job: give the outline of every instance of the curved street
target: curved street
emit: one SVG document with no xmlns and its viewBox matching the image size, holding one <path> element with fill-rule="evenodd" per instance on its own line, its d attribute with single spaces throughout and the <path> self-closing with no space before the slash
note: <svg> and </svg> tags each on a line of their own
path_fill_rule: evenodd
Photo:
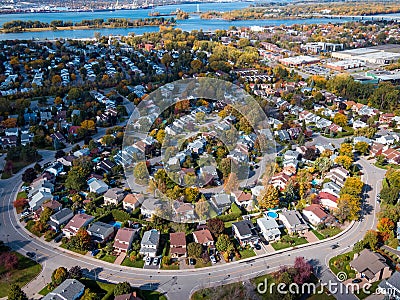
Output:
<svg viewBox="0 0 400 300">
<path fill-rule="evenodd" d="M 9 179 L 0 181 L 0 239 L 6 242 L 10 247 L 23 254 L 30 251 L 37 252 L 37 260 L 44 266 L 41 274 L 24 288 L 29 298 L 33 298 L 51 279 L 51 272 L 59 266 L 71 267 L 75 265 L 81 266 L 85 271 L 86 276 L 110 282 L 128 281 L 134 286 L 146 289 L 154 289 L 164 293 L 169 299 L 184 300 L 189 299 L 191 294 L 197 289 L 245 280 L 276 270 L 281 266 L 293 264 L 295 257 L 302 256 L 311 261 L 318 276 L 323 283 L 334 282 L 341 284 L 330 271 L 327 265 L 331 257 L 349 251 L 355 242 L 363 238 L 366 231 L 376 227 L 376 213 L 379 208 L 375 200 L 386 170 L 379 169 L 371 165 L 366 159 L 362 158 L 355 162 L 362 168 L 364 182 L 365 182 L 363 211 L 364 217 L 359 221 L 354 222 L 348 229 L 339 236 L 312 244 L 308 244 L 246 259 L 236 262 L 199 269 L 170 271 L 162 270 L 138 269 L 114 265 L 88 256 L 83 256 L 55 246 L 53 242 L 47 243 L 32 236 L 23 228 L 21 228 L 12 205 L 21 184 L 21 175 L 23 170 Z M 41 151 L 44 163 L 53 159 L 54 151 Z M 338 292 L 334 295 L 339 299 L 358 299 L 352 294 Z M 318 142 L 340 142 L 336 140 L 317 137 Z M 331 246 L 336 244 L 340 246 L 332 251 Z"/>
</svg>

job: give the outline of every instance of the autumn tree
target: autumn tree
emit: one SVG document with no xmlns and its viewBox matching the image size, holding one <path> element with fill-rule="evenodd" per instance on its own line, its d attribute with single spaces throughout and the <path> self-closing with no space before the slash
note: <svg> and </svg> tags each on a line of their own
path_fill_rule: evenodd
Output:
<svg viewBox="0 0 400 300">
<path fill-rule="evenodd" d="M 92 131 L 96 130 L 96 126 L 94 121 L 92 120 L 84 120 L 81 124 L 81 128 L 86 129 L 84 130 Z"/>
<path fill-rule="evenodd" d="M 237 175 L 234 173 L 230 173 L 226 181 L 225 182 L 224 187 L 224 191 L 229 194 L 237 190 L 239 186 L 239 181 Z"/>
<path fill-rule="evenodd" d="M 351 221 L 352 220 L 357 220 L 358 218 L 358 214 L 360 210 L 360 202 L 359 197 L 354 196 L 349 194 L 341 194 L 337 201 L 337 208 L 335 211 L 335 216 L 340 220 L 338 221 L 343 222 L 347 220 Z"/>
<path fill-rule="evenodd" d="M 340 192 L 342 194 L 349 194 L 356 197 L 360 197 L 364 184 L 359 177 L 348 177 L 345 181 L 344 185 Z"/>
<path fill-rule="evenodd" d="M 198 243 L 194 242 L 187 244 L 187 252 L 189 257 L 200 258 L 202 253 L 202 245 Z"/>
<path fill-rule="evenodd" d="M 339 154 L 342 156 L 347 156 L 353 159 L 354 158 L 353 149 L 353 145 L 349 143 L 342 143 L 339 150 Z"/>
<path fill-rule="evenodd" d="M 231 252 L 234 250 L 234 246 L 229 236 L 225 234 L 221 234 L 218 238 L 215 247 L 216 245 L 216 249 L 220 252 Z"/>
<path fill-rule="evenodd" d="M 148 182 L 148 176 L 149 176 L 146 164 L 146 162 L 139 162 L 135 165 L 133 173 L 136 181 L 140 184 L 144 184 Z"/>
<path fill-rule="evenodd" d="M 369 147 L 368 143 L 364 142 L 357 142 L 354 147 L 354 150 L 358 152 L 362 155 L 367 155 L 369 152 Z"/>
<path fill-rule="evenodd" d="M 61 284 L 62 282 L 68 278 L 68 273 L 67 269 L 63 267 L 56 268 L 53 272 L 51 277 L 53 286 L 57 286 Z"/>
<path fill-rule="evenodd" d="M 216 218 L 212 218 L 212 219 L 207 220 L 207 226 L 210 231 L 214 236 L 218 236 L 219 234 L 223 233 L 225 228 L 224 226 L 224 222 L 220 219 Z"/>
<path fill-rule="evenodd" d="M 348 121 L 347 122 L 347 118 L 346 115 L 345 115 L 341 113 L 336 113 L 333 120 L 335 124 L 336 124 L 342 127 L 346 126 Z"/>
<path fill-rule="evenodd" d="M 32 183 L 32 181 L 36 179 L 37 175 L 36 171 L 33 168 L 29 168 L 25 170 L 25 171 L 22 175 L 22 180 L 27 183 Z"/>
<path fill-rule="evenodd" d="M 378 238 L 378 234 L 376 231 L 372 230 L 368 230 L 364 236 L 363 241 L 368 245 L 371 250 L 375 251 L 377 248 L 378 242 L 379 242 Z"/>
<path fill-rule="evenodd" d="M 3 252 L 0 256 L 0 264 L 4 266 L 6 270 L 10 271 L 16 269 L 18 265 L 18 258 L 16 254 L 8 251 L 7 252 Z"/>
<path fill-rule="evenodd" d="M 381 218 L 378 223 L 377 225 L 377 229 L 381 232 L 385 233 L 389 233 L 393 232 L 394 226 L 395 228 L 395 223 L 391 220 L 388 218 Z"/>
<path fill-rule="evenodd" d="M 346 155 L 340 155 L 335 158 L 335 163 L 342 166 L 346 169 L 349 170 L 353 163 L 353 159 L 350 157 Z"/>
<path fill-rule="evenodd" d="M 268 185 L 267 187 L 263 189 L 257 199 L 258 200 L 258 204 L 261 208 L 265 209 L 269 209 L 277 207 L 279 204 L 279 193 L 277 189 L 273 186 L 272 185 Z"/>
</svg>

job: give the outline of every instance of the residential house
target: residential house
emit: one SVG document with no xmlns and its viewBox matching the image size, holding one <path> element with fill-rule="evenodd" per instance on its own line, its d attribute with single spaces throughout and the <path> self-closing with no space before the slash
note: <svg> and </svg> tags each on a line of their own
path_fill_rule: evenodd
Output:
<svg viewBox="0 0 400 300">
<path fill-rule="evenodd" d="M 74 159 L 76 159 L 76 157 L 71 155 L 68 155 L 57 159 L 57 161 L 61 163 L 63 165 L 67 167 L 71 167 Z"/>
<path fill-rule="evenodd" d="M 187 203 L 180 201 L 177 200 L 173 202 L 172 206 L 175 218 L 181 222 L 185 222 L 196 219 L 195 218 L 194 205 L 190 203 Z"/>
<path fill-rule="evenodd" d="M 318 197 L 320 204 L 324 207 L 328 209 L 333 210 L 337 208 L 337 203 L 338 197 L 330 193 L 321 191 L 320 193 L 319 191 Z"/>
<path fill-rule="evenodd" d="M 241 221 L 232 223 L 232 230 L 233 234 L 239 242 L 241 246 L 252 245 L 257 244 L 259 240 L 257 233 L 253 224 L 250 220 L 243 220 Z"/>
<path fill-rule="evenodd" d="M 386 260 L 381 254 L 372 251 L 368 249 L 364 249 L 358 254 L 356 253 L 353 260 L 350 263 L 351 268 L 356 271 L 356 278 L 364 278 L 370 283 L 391 277 L 391 271 L 389 265 L 387 265 Z"/>
<path fill-rule="evenodd" d="M 384 300 L 400 300 L 400 272 L 396 271 L 392 276 L 388 278 L 383 280 L 379 283 L 378 288 L 380 291 L 384 291 L 388 292 L 384 295 Z"/>
<path fill-rule="evenodd" d="M 270 183 L 276 188 L 280 188 L 278 189 L 283 190 L 285 189 L 288 182 L 290 178 L 289 176 L 283 173 L 279 173 L 272 177 L 271 176 Z"/>
<path fill-rule="evenodd" d="M 115 228 L 113 225 L 107 224 L 103 222 L 98 221 L 93 223 L 92 223 L 87 230 L 93 241 L 97 243 L 102 244 L 108 241 L 114 237 L 115 232 Z"/>
<path fill-rule="evenodd" d="M 327 219 L 329 215 L 324 211 L 323 210 L 320 205 L 316 204 L 311 204 L 303 209 L 302 213 L 305 219 L 310 223 L 315 226 L 316 226 L 321 223 L 324 223 Z"/>
<path fill-rule="evenodd" d="M 73 155 L 76 157 L 87 156 L 91 153 L 90 152 L 89 148 L 82 148 L 84 149 L 80 149 L 74 152 Z"/>
<path fill-rule="evenodd" d="M 346 180 L 349 175 L 349 173 L 347 170 L 340 166 L 332 169 L 331 170 L 325 177 L 326 179 L 330 179 L 331 181 L 335 183 L 341 187 L 343 187 Z"/>
<path fill-rule="evenodd" d="M 60 227 L 60 226 L 65 224 L 70 220 L 72 219 L 74 215 L 72 210 L 68 208 L 64 208 L 50 216 L 50 221 L 48 222 L 50 226 L 51 226 L 53 230 L 58 231 Z"/>
<path fill-rule="evenodd" d="M 232 198 L 230 195 L 223 193 L 221 194 L 214 194 L 211 198 L 211 203 L 214 207 L 218 214 L 220 214 L 226 210 L 231 207 L 232 202 Z"/>
<path fill-rule="evenodd" d="M 398 159 L 399 156 L 400 158 L 400 151 L 396 150 L 392 148 L 389 148 L 382 152 L 383 157 L 384 155 L 386 159 L 389 163 L 397 163 Z"/>
<path fill-rule="evenodd" d="M 108 189 L 104 195 L 104 204 L 107 205 L 117 205 L 123 200 L 124 196 L 124 192 L 122 189 L 118 188 L 110 188 L 112 189 Z"/>
<path fill-rule="evenodd" d="M 105 193 L 108 189 L 109 188 L 108 185 L 101 180 L 96 178 L 90 178 L 87 182 L 87 183 L 89 186 L 89 191 L 97 194 L 101 194 Z"/>
<path fill-rule="evenodd" d="M 360 120 L 355 120 L 353 123 L 353 129 L 358 129 L 363 128 L 369 126 L 366 123 Z"/>
<path fill-rule="evenodd" d="M 279 213 L 279 219 L 284 225 L 288 231 L 289 234 L 293 234 L 296 233 L 301 235 L 305 233 L 309 230 L 309 228 L 305 221 L 299 212 L 295 210 L 287 210 Z"/>
<path fill-rule="evenodd" d="M 333 195 L 338 198 L 340 195 L 341 186 L 331 181 L 324 184 L 323 183 L 323 187 L 321 191 L 321 192 L 325 192 Z"/>
<path fill-rule="evenodd" d="M 172 258 L 183 257 L 181 256 L 186 257 L 186 236 L 184 232 L 177 232 L 173 233 L 170 233 L 170 250 L 169 252 Z"/>
<path fill-rule="evenodd" d="M 275 219 L 268 216 L 260 218 L 257 219 L 257 224 L 260 230 L 265 239 L 269 242 L 275 241 L 280 239 L 281 233 L 279 226 Z"/>
<path fill-rule="evenodd" d="M 251 193 L 246 193 L 242 191 L 234 191 L 236 192 L 232 192 L 231 195 L 238 206 L 243 207 L 250 210 L 253 208 L 253 198 Z"/>
<path fill-rule="evenodd" d="M 383 144 L 377 143 L 374 142 L 370 150 L 370 155 L 374 157 L 375 157 L 382 154 L 382 152 L 385 146 Z"/>
<path fill-rule="evenodd" d="M 66 279 L 57 287 L 52 291 L 42 298 L 42 300 L 75 300 L 80 298 L 83 294 L 85 289 L 85 285 L 82 284 L 82 283 L 75 279 Z"/>
<path fill-rule="evenodd" d="M 158 211 L 162 209 L 163 205 L 163 204 L 160 199 L 154 198 L 149 198 L 144 200 L 140 209 L 141 210 L 141 214 L 145 217 L 143 218 L 150 218 Z"/>
<path fill-rule="evenodd" d="M 124 198 L 122 202 L 123 204 L 123 209 L 129 212 L 133 211 L 137 208 L 143 203 L 144 199 L 144 198 L 143 194 L 133 193 L 128 193 Z"/>
<path fill-rule="evenodd" d="M 141 247 L 139 253 L 142 255 L 150 257 L 156 257 L 156 256 L 158 249 L 160 237 L 160 232 L 157 230 L 153 229 L 148 231 L 144 232 L 141 242 Z"/>
<path fill-rule="evenodd" d="M 94 220 L 94 217 L 86 214 L 76 214 L 67 224 L 62 230 L 65 236 L 69 238 L 77 233 L 79 229 L 84 228 L 90 223 Z"/>
<path fill-rule="evenodd" d="M 132 242 L 139 236 L 140 228 L 136 229 L 127 227 L 119 228 L 115 236 L 114 241 L 113 247 L 115 252 L 120 253 L 126 253 L 130 250 Z"/>
<path fill-rule="evenodd" d="M 211 233 L 208 229 L 204 229 L 202 230 L 194 231 L 193 233 L 193 237 L 194 241 L 201 244 L 205 247 L 214 248 L 214 240 Z"/>
<path fill-rule="evenodd" d="M 115 167 L 115 163 L 114 163 L 110 160 L 109 159 L 105 159 L 105 160 L 100 161 L 97 166 L 97 169 L 102 171 L 107 174 L 111 172 L 113 167 Z"/>
<path fill-rule="evenodd" d="M 382 123 L 390 123 L 392 121 L 395 116 L 395 114 L 393 113 L 384 113 L 379 116 L 379 122 Z"/>
</svg>

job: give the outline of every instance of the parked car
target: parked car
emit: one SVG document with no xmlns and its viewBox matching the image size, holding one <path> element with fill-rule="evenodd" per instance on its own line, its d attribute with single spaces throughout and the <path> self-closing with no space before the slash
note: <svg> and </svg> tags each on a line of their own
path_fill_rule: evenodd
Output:
<svg viewBox="0 0 400 300">
<path fill-rule="evenodd" d="M 261 250 L 261 245 L 257 243 L 258 244 L 254 244 L 254 248 L 257 250 Z"/>
<path fill-rule="evenodd" d="M 159 264 L 159 258 L 157 257 L 156 256 L 153 260 L 153 265 L 156 266 Z"/>
<path fill-rule="evenodd" d="M 196 260 L 192 258 L 189 258 L 189 265 L 195 265 L 196 264 Z"/>
<path fill-rule="evenodd" d="M 146 257 L 145 261 L 145 265 L 150 265 L 151 263 L 151 258 L 150 257 Z"/>
<path fill-rule="evenodd" d="M 217 263 L 216 259 L 214 255 L 212 255 L 211 254 L 210 259 L 212 263 L 212 264 L 216 264 Z"/>
<path fill-rule="evenodd" d="M 62 232 L 61 234 L 57 235 L 54 239 L 54 242 L 58 243 L 59 242 L 62 240 L 63 236 Z"/>
<path fill-rule="evenodd" d="M 354 279 L 353 278 L 352 283 L 361 283 L 362 281 L 362 279 L 358 278 Z"/>
<path fill-rule="evenodd" d="M 91 256 L 95 256 L 101 251 L 99 249 L 95 249 L 91 251 Z"/>
</svg>

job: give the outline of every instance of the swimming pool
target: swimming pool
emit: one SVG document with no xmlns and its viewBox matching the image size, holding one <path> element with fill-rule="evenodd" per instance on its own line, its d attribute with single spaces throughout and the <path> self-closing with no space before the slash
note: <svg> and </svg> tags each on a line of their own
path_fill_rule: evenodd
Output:
<svg viewBox="0 0 400 300">
<path fill-rule="evenodd" d="M 314 178 L 311 182 L 311 184 L 315 186 L 316 185 L 318 184 L 318 181 L 315 179 Z"/>
<path fill-rule="evenodd" d="M 267 211 L 267 216 L 275 219 L 278 218 L 278 214 L 277 213 L 273 211 L 269 211 L 268 213 Z"/>
<path fill-rule="evenodd" d="M 121 228 L 122 223 L 118 221 L 113 221 L 109 222 L 109 224 L 119 229 L 120 228 Z"/>
</svg>

